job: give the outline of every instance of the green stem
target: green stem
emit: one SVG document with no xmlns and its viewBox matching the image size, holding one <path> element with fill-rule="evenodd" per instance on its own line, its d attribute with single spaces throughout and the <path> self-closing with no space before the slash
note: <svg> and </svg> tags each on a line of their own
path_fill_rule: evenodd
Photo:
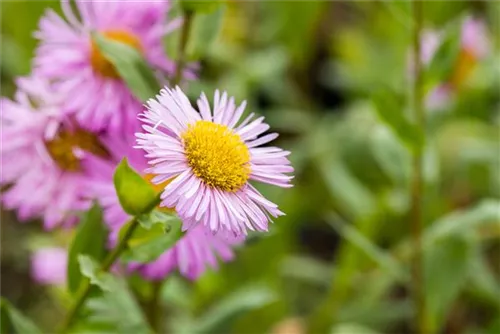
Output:
<svg viewBox="0 0 500 334">
<path fill-rule="evenodd" d="M 161 315 L 162 311 L 160 300 L 160 294 L 163 283 L 163 281 L 152 281 L 152 295 L 146 306 L 146 310 L 148 319 L 151 327 L 155 333 L 162 333 Z"/>
<path fill-rule="evenodd" d="M 411 230 L 413 246 L 415 252 L 412 263 L 412 277 L 413 297 L 415 308 L 415 326 L 417 333 L 427 333 L 426 308 L 423 266 L 422 241 L 423 219 L 422 208 L 423 192 L 423 147 L 420 147 L 414 151 L 413 158 L 413 169 L 411 187 Z M 425 139 L 425 111 L 423 105 L 423 76 L 421 56 L 421 35 L 423 16 L 422 6 L 424 2 L 417 0 L 412 1 L 414 22 L 413 29 L 413 57 L 415 65 L 413 87 L 413 95 L 414 109 L 416 124 Z"/>
<path fill-rule="evenodd" d="M 178 57 L 177 61 L 175 77 L 172 81 L 172 85 L 173 87 L 179 84 L 182 78 L 183 71 L 186 61 L 186 48 L 188 39 L 190 34 L 194 13 L 191 11 L 186 11 L 184 17 L 183 24 L 181 29 L 181 33 L 178 52 Z"/>
<path fill-rule="evenodd" d="M 107 272 L 116 261 L 122 253 L 122 252 L 126 250 L 128 246 L 128 241 L 134 233 L 135 229 L 139 226 L 138 217 L 136 216 L 131 219 L 129 227 L 114 249 L 107 255 L 100 267 L 100 271 Z M 91 285 L 89 280 L 85 279 L 81 283 L 76 295 L 74 304 L 73 304 L 65 318 L 61 327 L 61 333 L 66 333 L 72 324 L 80 310 L 89 296 Z M 146 208 L 145 212 L 149 212 L 155 208 L 160 203 L 161 199 L 160 197 L 161 193 L 160 192 L 150 204 Z"/>
</svg>

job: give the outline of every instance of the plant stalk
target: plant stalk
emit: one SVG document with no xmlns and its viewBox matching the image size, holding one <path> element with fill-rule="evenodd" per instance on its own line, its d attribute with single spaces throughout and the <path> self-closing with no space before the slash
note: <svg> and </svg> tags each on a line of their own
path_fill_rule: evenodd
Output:
<svg viewBox="0 0 500 334">
<path fill-rule="evenodd" d="M 181 34 L 179 43 L 178 48 L 178 56 L 175 75 L 171 83 L 172 87 L 174 87 L 179 84 L 182 78 L 183 72 L 185 66 L 186 60 L 186 48 L 191 29 L 194 15 L 194 12 L 190 11 L 185 11 L 184 18 L 181 30 Z"/>
<path fill-rule="evenodd" d="M 423 17 L 423 0 L 413 0 L 412 3 L 414 25 L 413 26 L 413 51 L 414 67 L 413 94 L 414 114 L 416 121 L 416 125 L 420 130 L 424 139 L 423 144 L 414 150 L 413 154 L 411 190 L 411 230 L 413 247 L 415 251 L 412 261 L 412 276 L 413 298 L 415 309 L 415 328 L 417 333 L 427 333 L 426 318 L 426 303 L 425 294 L 423 252 L 422 241 L 423 219 L 423 147 L 425 144 L 425 112 L 423 104 L 423 72 L 421 54 L 421 36 Z"/>
<path fill-rule="evenodd" d="M 118 243 L 106 257 L 101 265 L 100 270 L 102 272 L 107 272 L 120 256 L 128 247 L 128 242 L 137 227 L 139 226 L 138 217 L 136 216 L 130 220 L 130 225 L 122 239 L 120 239 Z M 91 285 L 89 279 L 84 279 L 80 285 L 76 295 L 75 302 L 70 309 L 63 322 L 60 332 L 62 333 L 66 333 L 72 324 L 81 308 L 83 306 L 89 295 Z M 161 193 L 159 193 L 151 203 L 147 206 L 146 212 L 150 212 L 152 210 L 160 203 L 161 199 L 160 197 Z"/>
</svg>

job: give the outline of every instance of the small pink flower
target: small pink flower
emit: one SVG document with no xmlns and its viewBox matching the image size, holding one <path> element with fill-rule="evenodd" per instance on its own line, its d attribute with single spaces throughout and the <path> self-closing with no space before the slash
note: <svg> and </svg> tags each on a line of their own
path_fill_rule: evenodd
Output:
<svg viewBox="0 0 500 334">
<path fill-rule="evenodd" d="M 170 1 L 149 1 L 141 2 L 76 0 L 77 13 L 74 13 L 68 0 L 62 0 L 61 5 L 65 20 L 52 10 L 48 10 L 44 17 L 40 20 L 39 29 L 34 35 L 42 42 L 36 51 L 34 63 L 34 72 L 55 82 L 55 88 L 66 93 L 65 110 L 75 115 L 80 124 L 92 129 L 108 128 L 116 131 L 134 124 L 142 105 L 131 93 L 124 82 L 120 79 L 115 68 L 101 53 L 91 38 L 91 33 L 95 31 L 113 40 L 125 43 L 142 53 L 148 63 L 158 74 L 173 74 L 175 67 L 174 62 L 165 56 L 163 37 L 177 27 L 181 21 L 177 20 L 169 22 L 166 16 L 170 6 Z"/>
<path fill-rule="evenodd" d="M 287 157 L 291 153 L 276 147 L 259 147 L 277 138 L 277 134 L 273 133 L 262 136 L 270 127 L 263 122 L 264 117 L 254 119 L 254 114 L 250 114 L 241 124 L 240 120 L 246 105 L 245 101 L 237 108 L 233 98 L 228 98 L 226 93 L 215 92 L 213 112 L 211 111 L 207 98 L 203 93 L 198 101 L 199 112 L 194 109 L 182 91 L 178 87 L 172 90 L 167 88 L 161 90 L 157 98 L 148 100 L 148 109 L 140 118 L 146 133 L 136 133 L 138 147 L 144 149 L 151 165 L 147 172 L 156 175 L 151 182 L 159 184 L 172 180 L 164 189 L 162 196 L 162 206 L 174 208 L 183 221 L 185 230 L 199 223 L 214 232 L 225 231 L 237 235 L 246 234 L 248 229 L 266 231 L 271 217 L 277 217 L 283 214 L 274 203 L 267 200 L 249 181 L 253 180 L 282 187 L 291 187 L 289 175 L 293 170 Z"/>
<path fill-rule="evenodd" d="M 58 285 L 62 285 L 66 283 L 67 259 L 67 254 L 65 249 L 61 248 L 57 248 L 45 248 L 37 250 L 32 256 L 31 261 L 31 273 L 34 280 L 41 284 Z"/>
<path fill-rule="evenodd" d="M 449 78 L 429 93 L 426 100 L 426 107 L 432 110 L 440 109 L 446 106 L 454 96 L 454 92 L 461 87 L 464 82 L 465 82 L 477 63 L 484 58 L 490 53 L 491 46 L 489 41 L 486 27 L 484 23 L 478 19 L 471 17 L 467 17 L 464 21 L 461 28 L 461 49 L 456 62 L 453 72 Z M 421 56 L 424 64 L 429 64 L 437 51 L 443 37 L 439 33 L 428 31 L 422 36 L 422 52 Z"/>
</svg>

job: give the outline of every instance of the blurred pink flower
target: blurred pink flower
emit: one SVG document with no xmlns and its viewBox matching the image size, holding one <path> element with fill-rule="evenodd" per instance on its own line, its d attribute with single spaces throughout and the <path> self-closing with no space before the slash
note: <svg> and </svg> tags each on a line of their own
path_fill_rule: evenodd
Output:
<svg viewBox="0 0 500 334">
<path fill-rule="evenodd" d="M 453 71 L 450 77 L 427 95 L 426 105 L 430 110 L 444 108 L 450 101 L 455 92 L 462 86 L 478 62 L 490 53 L 491 46 L 489 41 L 486 27 L 483 21 L 472 17 L 467 17 L 464 21 L 461 28 L 461 49 Z M 443 37 L 438 33 L 429 31 L 423 34 L 422 41 L 422 51 L 421 56 L 424 64 L 429 64 L 437 51 Z"/>
<path fill-rule="evenodd" d="M 190 279 L 196 279 L 209 267 L 217 269 L 217 256 L 224 261 L 231 261 L 235 255 L 231 247 L 243 243 L 243 237 L 213 235 L 201 225 L 191 230 L 187 231 L 184 235 L 173 247 L 166 251 L 154 261 L 149 263 L 135 263 L 130 265 L 129 269 L 139 271 L 145 277 L 149 279 L 162 279 L 176 269 L 184 276 Z M 130 165 L 138 172 L 144 175 L 145 179 L 150 180 L 149 176 L 144 174 L 147 164 L 143 150 L 133 149 L 134 137 L 130 137 L 131 141 L 123 140 L 114 135 L 105 141 L 116 155 L 116 162 L 112 164 L 108 161 L 96 160 L 93 169 L 93 177 L 88 183 L 89 196 L 97 198 L 103 207 L 105 220 L 111 230 L 110 237 L 111 246 L 116 244 L 119 230 L 130 218 L 122 209 L 114 188 L 112 175 L 119 160 L 125 155 Z"/>
<path fill-rule="evenodd" d="M 151 166 L 146 172 L 156 175 L 151 182 L 161 185 L 169 180 L 173 180 L 164 187 L 161 206 L 174 208 L 183 221 L 184 229 L 189 229 L 199 223 L 214 233 L 223 231 L 238 235 L 247 234 L 247 229 L 267 231 L 270 216 L 277 217 L 283 214 L 274 203 L 269 201 L 252 185 L 248 181 L 252 180 L 283 187 L 291 187 L 289 174 L 294 171 L 287 157 L 291 153 L 276 147 L 258 147 L 275 139 L 278 135 L 274 133 L 260 136 L 270 128 L 263 122 L 264 116 L 253 120 L 254 114 L 250 115 L 238 125 L 246 105 L 244 101 L 237 109 L 233 98 L 228 98 L 226 93 L 215 92 L 213 112 L 204 93 L 198 100 L 199 112 L 194 109 L 182 91 L 178 87 L 174 89 L 163 88 L 157 98 L 148 100 L 148 110 L 141 114 L 145 133 L 136 133 L 138 146 L 146 151 Z"/>
<path fill-rule="evenodd" d="M 89 206 L 89 201 L 83 198 L 86 177 L 81 162 L 87 150 L 101 156 L 107 154 L 99 145 L 97 138 L 92 134 L 78 127 L 63 115 L 60 108 L 60 96 L 54 94 L 52 86 L 44 80 L 34 77 L 17 79 L 18 88 L 14 100 L 1 98 L 1 141 L 0 154 L 2 171 L 0 180 L 2 185 L 10 185 L 2 196 L 2 203 L 6 208 L 17 210 L 18 218 L 22 220 L 33 218 L 43 218 L 45 228 L 52 228 L 57 225 L 73 223 L 76 218 L 75 211 L 84 210 Z"/>
<path fill-rule="evenodd" d="M 53 285 L 62 285 L 66 283 L 67 259 L 67 254 L 65 249 L 61 248 L 57 248 L 43 248 L 36 251 L 31 258 L 31 273 L 32 277 L 37 283 Z"/>
<path fill-rule="evenodd" d="M 39 29 L 34 35 L 42 42 L 36 51 L 34 63 L 34 72 L 55 82 L 55 87 L 66 93 L 65 108 L 69 113 L 74 114 L 79 122 L 92 129 L 109 128 L 116 131 L 135 123 L 137 114 L 141 109 L 141 103 L 135 98 L 121 79 L 113 65 L 103 56 L 91 38 L 91 32 L 98 32 L 111 39 L 125 43 L 142 53 L 148 63 L 159 74 L 173 74 L 175 67 L 174 62 L 167 58 L 164 49 L 163 37 L 179 25 L 180 19 L 169 22 L 166 15 L 170 7 L 170 1 L 146 1 L 142 2 L 122 1 L 106 1 L 76 0 L 77 13 L 74 13 L 68 0 L 62 0 L 61 5 L 66 21 L 52 10 L 48 10 L 39 22 Z"/>
</svg>

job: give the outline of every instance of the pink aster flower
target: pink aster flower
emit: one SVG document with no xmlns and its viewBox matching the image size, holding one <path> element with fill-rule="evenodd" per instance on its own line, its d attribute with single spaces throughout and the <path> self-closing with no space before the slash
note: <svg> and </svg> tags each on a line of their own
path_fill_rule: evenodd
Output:
<svg viewBox="0 0 500 334">
<path fill-rule="evenodd" d="M 426 104 L 429 109 L 438 109 L 442 108 L 448 104 L 457 90 L 465 83 L 477 63 L 486 57 L 490 52 L 491 46 L 488 37 L 486 26 L 481 20 L 471 17 L 467 17 L 463 22 L 461 29 L 461 48 L 454 70 L 448 79 L 443 83 L 438 86 L 428 94 Z M 424 64 L 429 64 L 437 51 L 442 40 L 442 35 L 436 32 L 428 31 L 422 35 L 422 52 L 421 56 Z"/>
<path fill-rule="evenodd" d="M 107 128 L 115 130 L 129 126 L 136 121 L 137 113 L 141 108 L 141 103 L 135 98 L 121 79 L 113 65 L 105 58 L 92 40 L 91 33 L 98 32 L 110 39 L 127 44 L 140 52 L 149 64 L 158 74 L 173 74 L 175 67 L 174 62 L 167 58 L 164 50 L 163 37 L 179 25 L 179 19 L 169 22 L 166 15 L 170 7 L 170 1 L 146 1 L 142 2 L 120 1 L 102 1 L 76 0 L 77 13 L 73 12 L 68 0 L 62 0 L 61 3 L 64 19 L 50 9 L 39 22 L 39 29 L 34 35 L 42 42 L 37 50 L 34 65 L 34 72 L 55 82 L 55 87 L 65 92 L 68 97 L 65 102 L 65 110 L 75 115 L 78 121 L 92 129 L 100 129 Z"/>
<path fill-rule="evenodd" d="M 228 98 L 226 93 L 215 92 L 213 112 L 204 93 L 198 100 L 199 112 L 194 109 L 182 91 L 178 87 L 174 89 L 163 88 L 157 98 L 148 100 L 148 110 L 140 116 L 146 133 L 136 133 L 138 147 L 145 150 L 152 166 L 146 171 L 156 175 L 151 181 L 157 185 L 172 180 L 164 189 L 162 196 L 162 206 L 174 208 L 183 221 L 185 230 L 199 223 L 214 232 L 228 231 L 236 235 L 247 234 L 247 229 L 266 231 L 271 217 L 283 215 L 276 205 L 265 198 L 249 181 L 253 180 L 282 187 L 291 187 L 289 175 L 293 170 L 287 157 L 291 153 L 276 147 L 259 147 L 277 138 L 278 134 L 272 133 L 262 136 L 270 127 L 263 122 L 264 117 L 254 118 L 254 114 L 250 114 L 244 121 L 240 122 L 246 103 L 236 107 L 233 98 Z"/>
<path fill-rule="evenodd" d="M 35 281 L 41 284 L 58 285 L 62 285 L 66 283 L 67 254 L 65 249 L 61 248 L 57 248 L 45 248 L 37 250 L 32 256 L 31 261 L 31 275 Z"/>
<path fill-rule="evenodd" d="M 190 279 L 196 279 L 209 267 L 217 269 L 217 257 L 226 262 L 234 258 L 233 246 L 243 243 L 243 237 L 224 236 L 221 234 L 215 235 L 207 231 L 202 225 L 187 232 L 173 247 L 166 251 L 154 261 L 149 263 L 134 263 L 128 267 L 132 270 L 137 270 L 145 277 L 149 279 L 162 279 L 177 268 L 181 274 Z M 121 207 L 114 188 L 112 176 L 117 163 L 112 163 L 108 161 L 97 160 L 93 173 L 93 177 L 88 184 L 91 197 L 97 198 L 103 207 L 105 220 L 111 230 L 110 237 L 111 246 L 116 243 L 119 230 L 131 217 L 126 214 Z M 144 156 L 144 152 L 132 148 L 133 142 L 133 136 L 131 136 L 132 141 L 128 142 L 115 137 L 104 140 L 116 155 L 120 159 L 123 155 L 127 156 L 129 164 L 138 172 L 143 174 L 146 180 L 150 180 L 151 176 L 143 173 L 147 166 L 147 162 Z"/>
<path fill-rule="evenodd" d="M 105 150 L 100 146 L 96 136 L 80 128 L 63 116 L 58 103 L 60 98 L 54 94 L 51 86 L 45 81 L 35 77 L 17 79 L 18 89 L 14 101 L 5 98 L 1 99 L 1 144 L 0 153 L 2 173 L 0 181 L 2 185 L 10 185 L 2 196 L 2 203 L 6 208 L 17 210 L 19 219 L 43 218 L 45 227 L 52 228 L 60 224 L 68 224 L 75 221 L 74 212 L 88 208 L 89 201 L 84 199 L 82 191 L 85 186 L 85 175 L 81 161 L 87 151 L 102 156 L 106 154 Z"/>
</svg>

